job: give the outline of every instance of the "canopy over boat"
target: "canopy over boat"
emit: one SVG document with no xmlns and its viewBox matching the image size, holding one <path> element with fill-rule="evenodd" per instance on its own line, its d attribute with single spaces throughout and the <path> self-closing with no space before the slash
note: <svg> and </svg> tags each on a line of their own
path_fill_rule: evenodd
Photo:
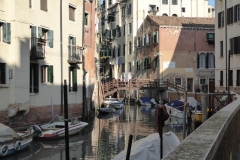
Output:
<svg viewBox="0 0 240 160">
<path fill-rule="evenodd" d="M 19 136 L 14 130 L 7 126 L 5 126 L 5 125 L 0 123 L 0 141 L 2 141 L 6 138 L 4 137 L 8 137 L 19 138 Z"/>
</svg>

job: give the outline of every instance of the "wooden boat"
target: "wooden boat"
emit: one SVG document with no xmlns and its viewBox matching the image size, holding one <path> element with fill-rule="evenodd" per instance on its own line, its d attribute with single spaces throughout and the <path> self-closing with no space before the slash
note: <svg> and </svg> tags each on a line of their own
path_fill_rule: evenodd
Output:
<svg viewBox="0 0 240 160">
<path fill-rule="evenodd" d="M 2 157 L 13 154 L 13 153 L 18 152 L 22 150 L 27 147 L 32 140 L 33 138 L 33 134 L 30 129 L 26 131 L 22 132 L 16 132 L 12 129 L 11 128 L 0 123 L 0 157 Z"/>
<path fill-rule="evenodd" d="M 65 126 L 64 117 L 62 116 L 55 116 L 49 123 L 40 126 L 36 125 L 33 126 L 34 133 L 34 137 L 36 138 L 45 139 L 53 139 L 65 137 Z M 88 123 L 80 121 L 78 117 L 74 118 L 72 118 L 71 117 L 70 122 L 68 122 L 69 128 L 69 136 L 80 132 L 84 127 L 88 125 Z"/>
</svg>

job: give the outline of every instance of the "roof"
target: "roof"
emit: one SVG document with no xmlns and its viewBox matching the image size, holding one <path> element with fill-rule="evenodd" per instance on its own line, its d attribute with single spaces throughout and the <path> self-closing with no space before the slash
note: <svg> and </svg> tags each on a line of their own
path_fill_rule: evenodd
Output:
<svg viewBox="0 0 240 160">
<path fill-rule="evenodd" d="M 215 23 L 215 18 L 210 18 L 194 17 L 177 17 L 171 16 L 173 17 L 167 16 L 160 16 L 152 15 L 148 15 L 149 18 L 155 22 L 160 25 L 167 26 L 176 26 L 193 25 L 214 25 Z"/>
</svg>

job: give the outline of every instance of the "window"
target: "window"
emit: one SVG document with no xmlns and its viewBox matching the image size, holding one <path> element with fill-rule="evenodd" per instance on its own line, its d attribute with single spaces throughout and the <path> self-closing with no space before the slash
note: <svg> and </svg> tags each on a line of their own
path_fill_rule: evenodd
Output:
<svg viewBox="0 0 240 160">
<path fill-rule="evenodd" d="M 150 34 L 146 34 L 146 45 L 150 45 L 150 40 L 149 37 L 150 39 Z"/>
<path fill-rule="evenodd" d="M 208 12 L 209 14 L 211 9 L 209 8 L 208 8 Z"/>
<path fill-rule="evenodd" d="M 29 0 L 29 8 L 32 8 L 33 7 L 33 3 L 32 0 Z"/>
<path fill-rule="evenodd" d="M 71 6 L 69 6 L 69 20 L 74 21 L 75 21 L 75 9 L 77 9 Z M 85 16 L 86 18 L 86 14 L 85 12 Z M 85 24 L 86 26 L 86 23 Z"/>
<path fill-rule="evenodd" d="M 46 82 L 50 83 L 53 83 L 53 66 L 51 65 L 42 65 L 41 68 L 42 74 L 42 78 L 41 78 L 43 83 L 48 83 Z"/>
<path fill-rule="evenodd" d="M 137 66 L 136 64 L 137 70 L 137 71 L 140 70 L 140 60 L 137 60 Z"/>
<path fill-rule="evenodd" d="M 178 15 L 176 14 L 172 14 L 173 17 L 178 17 Z"/>
<path fill-rule="evenodd" d="M 181 85 L 182 84 L 181 79 L 182 78 L 175 78 L 175 84 L 177 85 Z"/>
<path fill-rule="evenodd" d="M 154 32 L 153 33 L 153 43 L 158 43 L 159 42 L 158 38 L 159 36 L 158 35 L 158 31 Z"/>
<path fill-rule="evenodd" d="M 230 70 L 229 73 L 229 86 L 233 86 L 233 70 Z"/>
<path fill-rule="evenodd" d="M 240 21 L 240 4 L 236 5 L 234 7 L 234 22 Z"/>
<path fill-rule="evenodd" d="M 132 44 L 130 40 L 129 45 L 129 55 L 132 54 Z"/>
<path fill-rule="evenodd" d="M 47 0 L 41 0 L 40 9 L 44 11 L 48 11 L 47 2 Z"/>
<path fill-rule="evenodd" d="M 208 56 L 208 68 L 215 68 L 215 59 L 213 53 L 209 53 Z"/>
<path fill-rule="evenodd" d="M 233 17 L 233 7 L 229 8 L 227 10 L 227 24 L 232 24 L 234 20 Z"/>
<path fill-rule="evenodd" d="M 219 13 L 218 14 L 218 28 L 224 27 L 224 11 L 223 11 Z"/>
<path fill-rule="evenodd" d="M 178 5 L 178 0 L 172 0 L 172 5 Z"/>
<path fill-rule="evenodd" d="M 128 15 L 130 15 L 132 11 L 131 10 L 131 6 L 132 8 L 131 3 L 129 3 L 128 6 Z"/>
<path fill-rule="evenodd" d="M 39 91 L 39 67 L 37 66 L 40 66 L 36 63 L 30 63 L 30 93 L 38 93 Z"/>
<path fill-rule="evenodd" d="M 129 69 L 129 72 L 131 72 L 131 62 L 129 62 L 128 64 L 129 68 L 128 66 Z"/>
<path fill-rule="evenodd" d="M 206 79 L 200 79 L 200 84 L 202 85 L 206 84 Z"/>
<path fill-rule="evenodd" d="M 223 41 L 220 41 L 220 57 L 223 57 Z"/>
<path fill-rule="evenodd" d="M 145 36 L 146 35 L 142 35 L 142 46 L 145 46 L 145 40 L 146 42 Z"/>
<path fill-rule="evenodd" d="M 85 26 L 88 26 L 88 20 L 89 16 L 88 13 L 85 12 L 85 22 L 84 20 Z"/>
<path fill-rule="evenodd" d="M 237 70 L 237 75 L 236 86 L 240 86 L 240 70 Z"/>
<path fill-rule="evenodd" d="M 223 71 L 220 71 L 220 86 L 223 86 Z"/>
<path fill-rule="evenodd" d="M 9 23 L 1 23 L 0 21 L 0 42 L 9 43 L 11 43 L 11 24 Z"/>
<path fill-rule="evenodd" d="M 125 17 L 125 7 L 122 7 L 122 17 Z"/>
<path fill-rule="evenodd" d="M 68 53 L 69 59 L 68 60 L 73 62 L 79 60 L 80 60 L 80 56 L 76 54 L 76 37 L 73 37 L 69 36 L 68 41 L 69 41 L 68 44 L 69 44 L 68 47 Z"/>
<path fill-rule="evenodd" d="M 41 27 L 38 27 L 38 38 L 40 38 L 44 44 L 45 47 L 47 42 L 47 45 L 51 48 L 53 48 L 53 35 L 54 37 L 53 32 L 53 30 L 49 30 Z"/>
<path fill-rule="evenodd" d="M 127 33 L 131 34 L 132 32 L 132 25 L 133 24 L 129 23 L 129 32 Z"/>
<path fill-rule="evenodd" d="M 182 12 L 185 12 L 185 7 L 182 7 Z"/>
<path fill-rule="evenodd" d="M 114 59 L 115 56 L 115 45 L 113 49 L 113 54 L 112 55 Z"/>
<path fill-rule="evenodd" d="M 72 92 L 70 91 L 76 92 L 78 88 L 77 85 L 77 68 L 75 67 L 69 67 L 69 91 Z"/>
<path fill-rule="evenodd" d="M 234 37 L 230 39 L 230 54 L 240 54 L 240 45 L 238 45 L 240 42 L 240 36 L 238 37 Z"/>
<path fill-rule="evenodd" d="M 168 0 L 162 0 L 162 4 L 168 4 Z"/>
<path fill-rule="evenodd" d="M 205 55 L 204 53 L 200 53 L 199 58 L 199 68 L 205 68 L 206 67 L 205 64 L 206 60 Z"/>
<path fill-rule="evenodd" d="M 122 66 L 122 72 L 125 72 L 125 63 L 124 63 L 120 66 Z"/>
<path fill-rule="evenodd" d="M 6 84 L 7 80 L 7 75 L 6 77 L 7 69 L 6 71 L 7 66 L 6 68 L 6 63 L 0 63 L 0 84 Z"/>
<path fill-rule="evenodd" d="M 123 36 L 125 36 L 125 24 L 123 27 Z"/>
<path fill-rule="evenodd" d="M 154 58 L 154 69 L 157 69 L 158 67 L 158 62 L 159 56 L 158 56 Z"/>
<path fill-rule="evenodd" d="M 119 44 L 118 49 L 118 57 L 122 56 L 121 55 L 121 48 Z"/>
<path fill-rule="evenodd" d="M 112 0 L 109 0 L 108 3 L 109 7 L 112 3 Z"/>
<path fill-rule="evenodd" d="M 117 28 L 118 36 L 119 37 L 121 37 L 121 28 L 119 27 Z"/>
<path fill-rule="evenodd" d="M 123 44 L 123 56 L 125 56 L 125 44 Z"/>
</svg>

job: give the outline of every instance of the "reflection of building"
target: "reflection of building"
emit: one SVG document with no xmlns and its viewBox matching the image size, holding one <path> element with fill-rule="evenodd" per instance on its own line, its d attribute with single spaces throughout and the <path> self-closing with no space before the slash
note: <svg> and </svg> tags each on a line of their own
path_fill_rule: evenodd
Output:
<svg viewBox="0 0 240 160">
<path fill-rule="evenodd" d="M 240 2 L 238 0 L 234 0 L 230 1 L 215 1 L 216 11 L 216 18 L 217 16 L 215 28 L 216 34 L 216 41 L 215 45 L 216 45 L 215 51 L 217 55 L 216 56 L 216 77 L 215 81 L 216 85 L 216 89 L 222 91 L 227 91 L 227 87 L 229 83 L 229 90 L 234 92 L 240 94 L 240 63 L 239 65 L 240 57 L 239 58 L 240 50 L 240 32 L 239 28 L 240 16 Z M 227 71 L 228 66 L 230 62 L 230 72 Z M 230 60 L 228 57 L 230 53 Z M 225 6 L 225 2 L 227 3 Z"/>
<path fill-rule="evenodd" d="M 62 0 L 62 6 L 59 1 L 40 0 L 36 1 L 31 0 L 27 1 L 14 1 L 0 0 L 0 78 L 0 90 L 1 110 L 7 109 L 11 103 L 12 109 L 18 110 L 22 104 L 30 104 L 24 107 L 27 112 L 30 106 L 30 113 L 35 112 L 35 114 L 39 114 L 39 118 L 47 119 L 50 111 L 51 116 L 51 109 L 43 109 L 46 107 L 50 107 L 52 103 L 57 111 L 55 114 L 59 114 L 61 100 L 63 103 L 63 97 L 61 98 L 61 81 L 67 80 L 68 88 L 68 102 L 73 105 L 69 109 L 70 115 L 74 109 L 76 114 L 80 114 L 82 101 L 82 69 L 80 62 L 82 62 L 82 40 L 83 28 L 82 24 L 83 18 L 83 1 Z M 60 15 L 60 5 L 62 8 L 62 18 Z M 62 34 L 60 31 L 62 26 Z M 44 114 L 40 111 L 44 110 Z M 12 112 L 12 116 L 16 113 Z M 0 117 L 7 117 L 5 115 Z"/>
<path fill-rule="evenodd" d="M 194 85 L 199 83 L 206 84 L 212 83 L 214 79 L 214 18 L 208 18 L 173 17 L 148 15 L 138 30 L 135 38 L 136 58 L 136 74 L 137 78 L 146 79 L 170 78 L 170 75 L 175 84 L 183 85 L 188 87 L 188 92 L 194 92 Z M 214 89 L 209 89 L 212 93 Z"/>
</svg>

